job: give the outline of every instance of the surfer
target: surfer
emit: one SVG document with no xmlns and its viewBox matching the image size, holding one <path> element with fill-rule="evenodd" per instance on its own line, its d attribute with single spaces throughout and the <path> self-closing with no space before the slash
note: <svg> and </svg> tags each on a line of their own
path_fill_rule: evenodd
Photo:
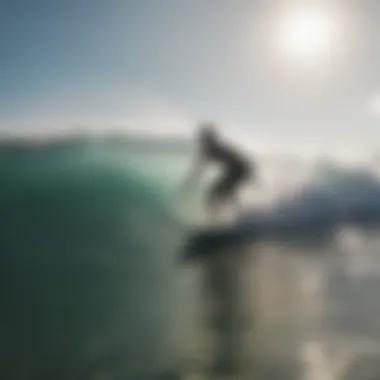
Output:
<svg viewBox="0 0 380 380">
<path fill-rule="evenodd" d="M 199 179 L 205 167 L 209 164 L 215 163 L 219 165 L 222 171 L 221 175 L 214 183 L 207 194 L 206 205 L 212 216 L 214 215 L 220 205 L 224 205 L 228 204 L 238 206 L 238 191 L 242 186 L 253 178 L 254 170 L 254 166 L 240 151 L 221 140 L 214 124 L 209 122 L 200 124 L 198 135 L 198 152 L 196 156 L 196 161 L 191 173 L 184 185 L 187 187 L 192 184 L 195 179 Z"/>
</svg>

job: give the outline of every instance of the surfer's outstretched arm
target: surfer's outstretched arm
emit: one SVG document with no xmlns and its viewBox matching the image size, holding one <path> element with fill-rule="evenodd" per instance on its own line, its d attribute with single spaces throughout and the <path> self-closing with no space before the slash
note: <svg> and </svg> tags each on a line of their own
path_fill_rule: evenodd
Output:
<svg viewBox="0 0 380 380">
<path fill-rule="evenodd" d="M 205 161 L 203 157 L 201 156 L 197 156 L 184 181 L 182 186 L 183 190 L 187 192 L 188 191 L 192 189 L 195 184 L 197 184 L 203 174 L 203 173 L 205 169 Z"/>
</svg>

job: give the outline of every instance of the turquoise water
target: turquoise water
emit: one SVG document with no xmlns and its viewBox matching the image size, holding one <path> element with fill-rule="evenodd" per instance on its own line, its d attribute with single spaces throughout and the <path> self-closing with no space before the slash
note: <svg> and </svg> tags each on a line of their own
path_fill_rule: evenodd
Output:
<svg viewBox="0 0 380 380">
<path fill-rule="evenodd" d="M 120 146 L 116 149 L 106 142 L 84 144 L 63 140 L 40 145 L 24 144 L 4 144 L 0 151 L 0 225 L 1 289 L 0 306 L 1 350 L 0 377 L 4 379 L 94 379 L 101 375 L 111 379 L 126 379 L 153 378 L 176 367 L 169 338 L 173 327 L 173 283 L 176 273 L 175 254 L 182 235 L 168 213 L 167 202 L 176 185 L 161 180 L 157 170 L 157 159 L 151 159 L 144 153 L 132 153 Z"/>
</svg>

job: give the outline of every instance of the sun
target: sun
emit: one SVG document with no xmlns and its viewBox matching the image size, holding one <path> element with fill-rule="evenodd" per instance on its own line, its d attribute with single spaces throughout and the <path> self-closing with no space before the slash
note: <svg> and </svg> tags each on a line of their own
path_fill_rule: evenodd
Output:
<svg viewBox="0 0 380 380">
<path fill-rule="evenodd" d="M 332 50 L 336 33 L 336 21 L 333 16 L 333 14 L 321 9 L 309 7 L 300 7 L 295 9 L 284 12 L 281 16 L 278 23 L 278 41 L 279 47 L 282 53 L 286 58 L 296 62 L 300 62 L 317 63 L 329 57 Z"/>
</svg>

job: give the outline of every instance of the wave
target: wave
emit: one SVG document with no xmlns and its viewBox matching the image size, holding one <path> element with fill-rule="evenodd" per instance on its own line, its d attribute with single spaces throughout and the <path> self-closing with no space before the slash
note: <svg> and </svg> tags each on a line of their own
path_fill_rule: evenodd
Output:
<svg viewBox="0 0 380 380">
<path fill-rule="evenodd" d="M 337 167 L 329 167 L 322 171 L 317 171 L 309 182 L 298 190 L 291 197 L 278 199 L 272 207 L 264 212 L 258 213 L 252 210 L 238 221 L 236 228 L 256 228 L 271 234 L 303 234 L 305 230 L 316 231 L 322 229 L 328 231 L 341 224 L 348 224 L 360 227 L 364 227 L 372 223 L 380 223 L 380 180 L 373 174 L 367 170 L 341 169 Z"/>
<path fill-rule="evenodd" d="M 1 288 L 0 305 L 1 352 L 0 377 L 7 379 L 46 379 L 123 378 L 128 379 L 169 378 L 168 372 L 176 366 L 173 350 L 173 339 L 181 348 L 188 344 L 183 334 L 194 335 L 194 329 L 181 320 L 180 331 L 173 331 L 173 311 L 179 307 L 174 305 L 172 293 L 178 284 L 174 282 L 178 248 L 187 236 L 173 219 L 167 206 L 175 185 L 151 176 L 153 160 L 142 159 L 151 148 L 123 140 L 58 139 L 54 141 L 2 143 L 0 149 L 0 279 Z M 312 180 L 291 197 L 279 196 L 269 209 L 259 211 L 255 209 L 247 210 L 225 241 L 220 237 L 225 246 L 234 238 L 278 240 L 317 239 L 330 234 L 336 226 L 349 223 L 365 228 L 377 224 L 380 218 L 380 184 L 376 177 L 365 171 L 344 170 L 338 167 L 328 167 L 314 174 Z M 177 302 L 188 320 L 195 306 L 181 290 Z M 131 150 L 141 154 L 131 158 Z"/>
<path fill-rule="evenodd" d="M 3 142 L 0 151 L 0 308 L 1 354 L 0 377 L 6 379 L 79 379 L 107 376 L 137 379 L 162 372 L 173 367 L 169 344 L 172 311 L 171 294 L 176 241 L 181 237 L 167 214 L 165 194 L 158 183 L 129 166 L 128 150 L 114 154 L 115 148 L 108 143 L 82 143 L 77 140 L 57 140 L 36 145 L 32 143 Z"/>
</svg>

